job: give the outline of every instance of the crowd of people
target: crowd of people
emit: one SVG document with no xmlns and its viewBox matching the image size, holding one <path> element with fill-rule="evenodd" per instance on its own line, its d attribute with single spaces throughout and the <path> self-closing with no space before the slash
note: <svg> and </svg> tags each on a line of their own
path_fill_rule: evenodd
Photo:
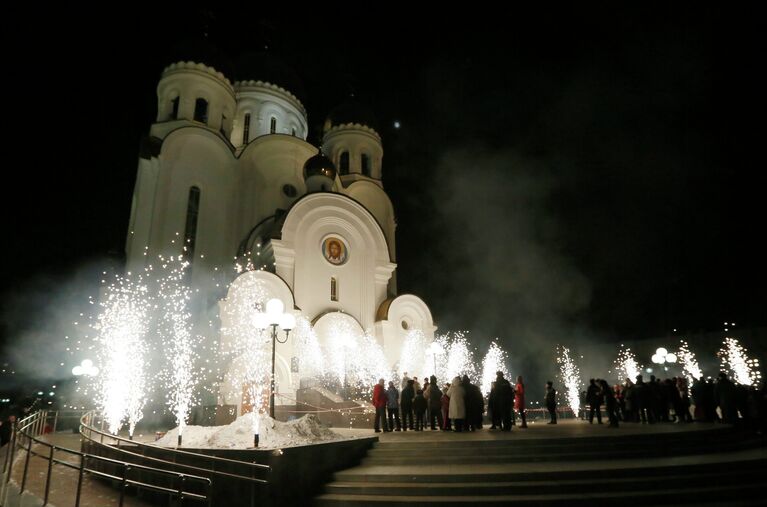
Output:
<svg viewBox="0 0 767 507">
<path fill-rule="evenodd" d="M 522 428 L 527 428 L 524 381 L 521 376 L 517 377 L 516 385 L 512 385 L 499 370 L 486 401 L 478 385 L 472 383 L 468 376 L 457 376 L 450 382 L 440 386 L 435 376 L 424 378 L 422 385 L 416 376 L 411 377 L 405 372 L 398 388 L 392 380 L 387 384 L 382 378 L 374 388 L 372 401 L 376 411 L 374 427 L 375 432 L 388 431 L 422 431 L 426 428 L 445 431 L 475 431 L 482 428 L 486 407 L 491 421 L 490 429 L 510 431 L 515 422 L 515 412 L 519 414 Z M 550 381 L 546 388 L 551 390 L 551 424 L 556 424 L 556 393 Z"/>
<path fill-rule="evenodd" d="M 666 422 L 690 423 L 694 421 L 719 422 L 744 425 L 752 429 L 763 432 L 767 431 L 767 391 L 736 384 L 722 372 L 715 383 L 710 379 L 697 379 L 689 388 L 684 376 L 661 380 L 652 375 L 646 382 L 642 375 L 611 386 L 605 379 L 590 379 L 587 390 L 581 393 L 582 418 L 592 423 L 602 424 L 602 410 L 611 428 L 619 428 L 619 422 L 647 423 Z M 511 384 L 499 370 L 487 398 L 467 375 L 455 377 L 451 382 L 440 385 L 435 376 L 424 378 L 421 385 L 417 376 L 410 377 L 405 372 L 400 385 L 380 379 L 373 392 L 373 404 L 376 410 L 374 432 L 399 431 L 422 431 L 426 429 L 448 431 L 474 431 L 483 427 L 486 409 L 491 428 L 509 432 L 519 419 L 519 428 L 527 428 L 527 411 L 523 378 L 519 375 L 515 384 Z M 545 386 L 544 405 L 549 415 L 548 424 L 557 424 L 557 392 L 550 380 Z"/>
<path fill-rule="evenodd" d="M 662 380 L 652 375 L 645 381 L 643 375 L 638 375 L 634 380 L 626 379 L 623 384 L 609 385 L 604 379 L 591 379 L 587 390 L 581 393 L 581 402 L 584 407 L 583 418 L 592 423 L 596 415 L 597 424 L 602 424 L 601 406 L 603 406 L 611 426 L 618 427 L 618 421 L 652 424 L 658 422 L 669 422 L 686 423 L 697 421 L 739 424 L 764 431 L 765 420 L 767 416 L 767 392 L 764 387 L 760 389 L 732 382 L 725 373 L 719 373 L 716 383 L 710 378 L 695 379 L 690 387 L 685 377 L 675 377 Z"/>
</svg>

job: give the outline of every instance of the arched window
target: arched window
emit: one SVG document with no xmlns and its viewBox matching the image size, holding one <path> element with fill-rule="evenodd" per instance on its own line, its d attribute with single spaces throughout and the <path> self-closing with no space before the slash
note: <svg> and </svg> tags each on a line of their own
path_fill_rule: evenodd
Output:
<svg viewBox="0 0 767 507">
<path fill-rule="evenodd" d="M 207 123 L 208 117 L 208 102 L 203 98 L 197 98 L 195 102 L 194 120 L 204 123 Z"/>
<path fill-rule="evenodd" d="M 191 263 L 194 258 L 194 253 L 196 242 L 197 223 L 198 221 L 200 196 L 200 189 L 195 186 L 190 188 L 189 192 L 184 237 L 184 247 L 185 249 L 184 256 Z"/>
<path fill-rule="evenodd" d="M 296 129 L 297 128 L 293 127 L 291 129 L 291 135 L 295 137 L 296 135 Z"/>
<path fill-rule="evenodd" d="M 171 102 L 171 107 L 170 120 L 174 120 L 178 118 L 179 105 L 180 97 L 176 96 Z"/>
<path fill-rule="evenodd" d="M 272 134 L 276 133 L 277 127 L 277 121 L 276 117 L 272 116 L 270 122 L 270 133 Z"/>
<path fill-rule="evenodd" d="M 242 144 L 247 144 L 249 141 L 249 134 L 251 117 L 250 113 L 246 113 L 244 118 L 244 122 L 243 135 Z"/>
<path fill-rule="evenodd" d="M 361 154 L 361 173 L 366 176 L 370 177 L 371 176 L 370 171 L 370 163 L 369 156 L 365 153 Z"/>
<path fill-rule="evenodd" d="M 335 277 L 331 277 L 330 282 L 330 289 L 331 301 L 338 301 L 338 285 L 337 280 Z"/>
<path fill-rule="evenodd" d="M 341 175 L 345 175 L 349 173 L 349 151 L 343 151 L 340 156 L 339 170 Z"/>
</svg>

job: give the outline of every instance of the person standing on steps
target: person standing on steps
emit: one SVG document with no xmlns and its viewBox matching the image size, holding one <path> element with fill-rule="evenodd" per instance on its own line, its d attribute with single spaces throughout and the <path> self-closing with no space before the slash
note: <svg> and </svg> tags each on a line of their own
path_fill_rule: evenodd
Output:
<svg viewBox="0 0 767 507">
<path fill-rule="evenodd" d="M 596 410 L 596 413 L 598 424 L 602 424 L 602 422 L 600 406 L 602 402 L 601 389 L 597 384 L 595 379 L 591 378 L 589 382 L 590 382 L 587 392 L 587 401 L 589 405 L 589 423 L 593 424 L 594 414 Z"/>
<path fill-rule="evenodd" d="M 430 378 L 430 384 L 428 400 L 430 417 L 429 415 L 429 422 L 431 430 L 443 429 L 442 400 L 443 394 L 437 382 L 436 376 L 432 375 Z"/>
<path fill-rule="evenodd" d="M 399 413 L 399 393 L 395 386 L 393 381 L 390 381 L 387 391 L 387 401 L 388 427 L 389 431 L 393 430 L 397 431 L 401 431 L 401 423 Z M 396 430 L 395 427 L 395 422 L 396 424 Z"/>
<path fill-rule="evenodd" d="M 514 390 L 509 381 L 505 379 L 502 371 L 497 371 L 495 384 L 496 394 L 496 406 L 498 410 L 498 417 L 502 431 L 511 431 L 513 424 L 512 416 L 514 403 Z"/>
<path fill-rule="evenodd" d="M 517 383 L 515 389 L 515 408 L 519 413 L 521 421 L 520 428 L 527 428 L 526 419 L 526 414 L 525 391 L 523 380 L 523 378 L 521 375 L 517 377 Z"/>
<path fill-rule="evenodd" d="M 550 421 L 546 424 L 557 424 L 556 401 L 556 391 L 553 387 L 553 381 L 547 381 L 546 384 L 545 400 L 545 404 L 550 416 Z"/>
<path fill-rule="evenodd" d="M 385 381 L 382 377 L 374 388 L 372 402 L 376 410 L 374 426 L 374 432 L 380 432 L 383 427 L 383 431 L 387 431 L 386 418 L 387 394 L 384 387 Z"/>
<path fill-rule="evenodd" d="M 411 378 L 407 383 L 406 387 L 402 390 L 400 408 L 402 416 L 402 421 L 403 431 L 412 430 L 414 429 L 413 412 L 412 407 L 413 400 L 415 396 L 414 382 Z"/>
</svg>

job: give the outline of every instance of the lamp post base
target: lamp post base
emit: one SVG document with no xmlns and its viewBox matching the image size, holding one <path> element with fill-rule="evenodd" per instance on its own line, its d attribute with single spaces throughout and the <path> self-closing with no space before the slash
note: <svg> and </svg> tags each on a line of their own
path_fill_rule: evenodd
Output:
<svg viewBox="0 0 767 507">
<path fill-rule="evenodd" d="M 254 447 L 256 447 L 257 448 L 259 444 L 259 434 L 257 433 L 255 434 L 254 435 Z"/>
<path fill-rule="evenodd" d="M 182 435 L 178 435 L 177 444 L 178 447 L 181 447 L 182 443 Z"/>
</svg>

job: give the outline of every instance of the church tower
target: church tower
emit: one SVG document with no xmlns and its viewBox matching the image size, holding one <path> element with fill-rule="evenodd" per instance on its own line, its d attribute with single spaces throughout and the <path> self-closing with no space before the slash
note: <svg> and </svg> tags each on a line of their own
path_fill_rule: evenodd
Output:
<svg viewBox="0 0 767 507">
<path fill-rule="evenodd" d="M 363 204 L 374 216 L 383 230 L 387 240 L 392 261 L 396 260 L 395 234 L 396 224 L 392 203 L 383 188 L 382 179 L 382 170 L 383 148 L 381 138 L 377 131 L 377 122 L 371 110 L 353 97 L 349 97 L 346 101 L 335 108 L 329 113 L 323 128 L 323 150 L 335 164 L 343 188 L 342 192 Z M 389 294 L 396 294 L 396 274 L 391 277 L 389 285 Z"/>
</svg>

